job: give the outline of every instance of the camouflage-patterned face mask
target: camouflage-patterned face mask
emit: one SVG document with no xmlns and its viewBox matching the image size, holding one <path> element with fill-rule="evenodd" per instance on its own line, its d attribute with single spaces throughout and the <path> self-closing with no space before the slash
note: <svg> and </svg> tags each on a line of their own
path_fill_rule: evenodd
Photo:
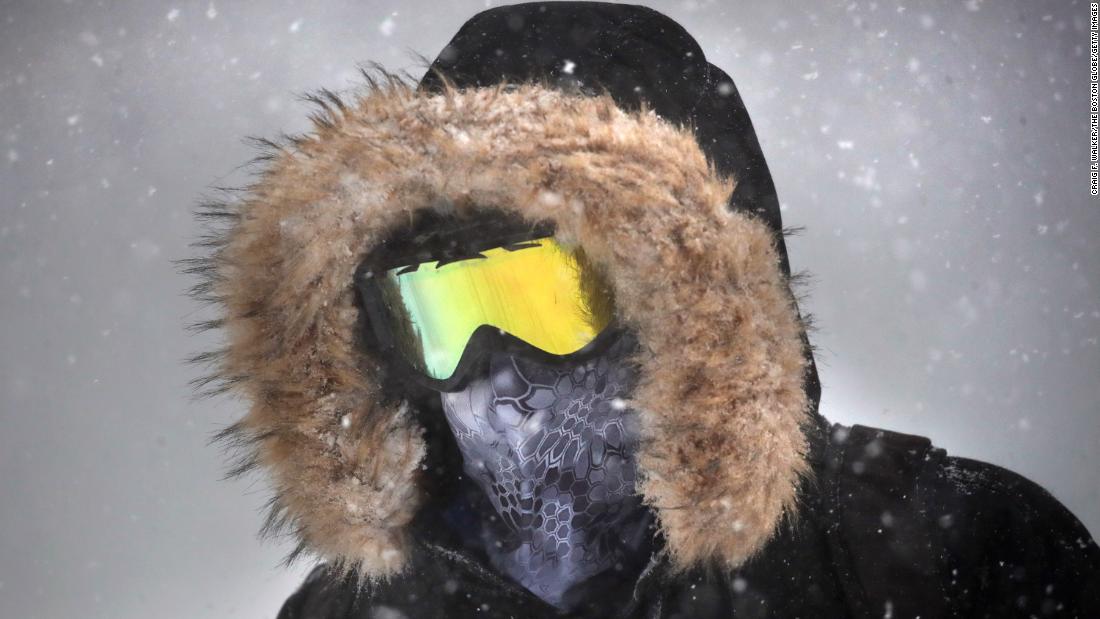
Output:
<svg viewBox="0 0 1100 619">
<path fill-rule="evenodd" d="M 579 586 L 596 576 L 635 562 L 639 554 L 648 554 L 652 517 L 636 494 L 634 453 L 638 434 L 634 412 L 622 404 L 636 378 L 636 370 L 624 361 L 637 344 L 627 331 L 602 354 L 579 363 L 550 365 L 505 353 L 491 354 L 488 375 L 472 380 L 464 390 L 442 394 L 443 408 L 463 457 L 465 471 L 485 491 L 504 526 L 483 529 L 485 550 L 494 566 L 548 602 L 564 609 L 572 606 Z"/>
</svg>

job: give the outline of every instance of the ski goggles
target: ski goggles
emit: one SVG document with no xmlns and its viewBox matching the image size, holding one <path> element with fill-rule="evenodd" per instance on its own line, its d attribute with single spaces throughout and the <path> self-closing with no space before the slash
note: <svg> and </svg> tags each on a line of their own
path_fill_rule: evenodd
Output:
<svg viewBox="0 0 1100 619">
<path fill-rule="evenodd" d="M 550 236 L 486 249 L 468 257 L 423 262 L 359 275 L 359 289 L 371 326 L 382 349 L 397 353 L 389 356 L 411 371 L 417 382 L 435 390 L 452 391 L 461 388 L 473 367 L 491 350 L 524 351 L 536 357 L 559 360 L 580 358 L 601 349 L 601 342 L 610 337 L 614 302 L 608 285 L 580 248 L 563 245 Z"/>
</svg>

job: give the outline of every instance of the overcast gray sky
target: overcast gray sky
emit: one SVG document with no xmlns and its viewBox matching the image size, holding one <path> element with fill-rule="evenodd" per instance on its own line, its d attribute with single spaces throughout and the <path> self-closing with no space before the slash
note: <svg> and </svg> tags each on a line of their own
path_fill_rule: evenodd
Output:
<svg viewBox="0 0 1100 619">
<path fill-rule="evenodd" d="M 188 336 L 182 327 L 201 313 L 182 293 L 189 283 L 170 266 L 198 232 L 189 210 L 208 187 L 246 182 L 238 166 L 254 154 L 239 138 L 304 130 L 306 109 L 294 95 L 320 86 L 341 90 L 356 86 L 356 63 L 377 60 L 392 69 L 417 68 L 410 51 L 434 58 L 465 19 L 492 2 L 197 2 L 0 1 L 0 534 L 0 615 L 7 617 L 271 617 L 305 572 L 276 567 L 287 546 L 256 541 L 263 483 L 221 482 L 222 458 L 206 438 L 242 413 L 240 401 L 189 402 L 184 356 L 210 346 L 210 336 Z M 776 180 L 787 224 L 807 227 L 789 245 L 793 266 L 815 276 L 806 308 L 817 315 L 824 413 L 832 419 L 927 435 L 951 453 L 1007 465 L 1048 488 L 1095 532 L 1100 531 L 1100 384 L 1099 203 L 1087 196 L 1087 2 L 966 1 L 929 4 L 860 1 L 785 3 L 690 1 L 648 3 L 679 21 L 696 37 L 709 59 L 732 75 L 748 107 Z"/>
</svg>

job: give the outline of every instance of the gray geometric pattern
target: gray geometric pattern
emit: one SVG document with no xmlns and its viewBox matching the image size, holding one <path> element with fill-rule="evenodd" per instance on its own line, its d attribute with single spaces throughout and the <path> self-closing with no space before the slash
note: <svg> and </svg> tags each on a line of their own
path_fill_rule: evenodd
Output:
<svg viewBox="0 0 1100 619">
<path fill-rule="evenodd" d="M 569 588 L 613 567 L 644 542 L 645 533 L 628 529 L 640 526 L 635 517 L 642 501 L 635 493 L 635 467 L 633 458 L 637 434 L 635 413 L 621 404 L 635 380 L 635 371 L 621 360 L 634 344 L 631 337 L 620 337 L 603 355 L 572 366 L 552 366 L 508 354 L 492 353 L 489 360 L 489 376 L 473 380 L 463 391 L 442 394 L 443 407 L 464 459 L 464 470 L 486 493 L 505 527 L 487 527 L 486 549 L 493 566 L 547 601 L 560 607 Z"/>
</svg>

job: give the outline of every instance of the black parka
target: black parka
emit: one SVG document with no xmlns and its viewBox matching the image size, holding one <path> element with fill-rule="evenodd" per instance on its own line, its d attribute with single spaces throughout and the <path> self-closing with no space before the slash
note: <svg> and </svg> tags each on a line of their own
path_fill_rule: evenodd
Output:
<svg viewBox="0 0 1100 619">
<path fill-rule="evenodd" d="M 1100 550 L 1080 522 L 1046 491 L 1021 476 L 994 465 L 948 455 L 924 438 L 860 426 L 821 425 L 814 430 L 812 460 L 816 481 L 803 485 L 797 521 L 785 524 L 759 555 L 729 575 L 698 570 L 672 576 L 659 556 L 628 590 L 593 599 L 590 607 L 562 614 L 518 585 L 497 574 L 477 555 L 433 538 L 433 527 L 423 527 L 414 566 L 407 575 L 382 585 L 360 589 L 353 578 L 336 579 L 321 564 L 283 607 L 279 619 L 318 619 L 394 617 L 604 617 L 643 618 L 913 618 L 1100 617 Z"/>
<path fill-rule="evenodd" d="M 428 403 L 421 403 L 431 449 L 450 454 L 450 470 L 433 481 L 442 491 L 417 513 L 408 570 L 386 581 L 363 585 L 320 564 L 284 606 L 279 619 L 476 617 L 829 618 L 1063 617 L 1100 618 L 1100 550 L 1080 522 L 1044 489 L 1014 473 L 992 465 L 947 454 L 924 438 L 865 427 L 830 424 L 816 412 L 820 389 L 807 342 L 808 372 L 804 383 L 814 414 L 808 429 L 810 471 L 798 489 L 798 507 L 760 552 L 734 571 L 702 567 L 676 572 L 663 552 L 657 552 L 637 578 L 612 580 L 574 613 L 562 613 L 492 569 L 482 554 L 462 544 L 445 523 L 476 510 L 476 489 L 469 492 L 439 416 Z M 489 86 L 504 81 L 544 80 L 563 88 L 608 92 L 622 108 L 635 109 L 643 100 L 665 119 L 691 125 L 702 149 L 719 170 L 739 178 L 729 206 L 765 220 L 776 236 L 783 272 L 789 276 L 776 192 L 744 106 L 729 76 L 706 60 L 697 43 L 675 21 L 642 6 L 561 2 L 524 4 L 490 9 L 471 18 L 444 50 L 420 85 L 425 92 L 441 88 L 440 74 L 460 87 Z"/>
</svg>

